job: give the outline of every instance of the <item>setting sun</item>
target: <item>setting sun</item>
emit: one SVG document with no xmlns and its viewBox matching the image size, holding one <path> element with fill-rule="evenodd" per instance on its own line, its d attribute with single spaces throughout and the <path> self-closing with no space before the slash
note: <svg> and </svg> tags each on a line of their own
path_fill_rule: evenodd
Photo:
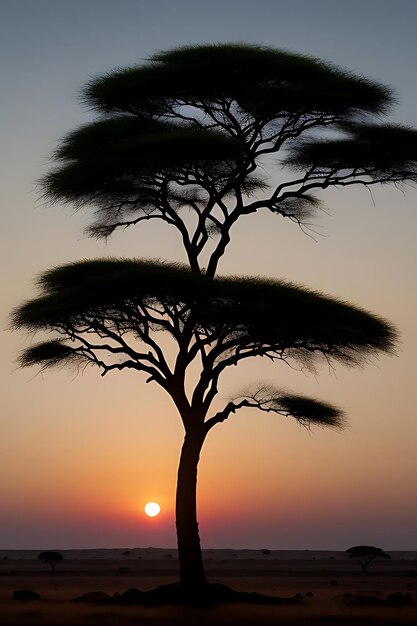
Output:
<svg viewBox="0 0 417 626">
<path fill-rule="evenodd" d="M 160 512 L 160 507 L 158 503 L 154 502 L 149 502 L 145 505 L 144 510 L 147 516 L 152 517 L 153 517 L 157 516 Z"/>
</svg>

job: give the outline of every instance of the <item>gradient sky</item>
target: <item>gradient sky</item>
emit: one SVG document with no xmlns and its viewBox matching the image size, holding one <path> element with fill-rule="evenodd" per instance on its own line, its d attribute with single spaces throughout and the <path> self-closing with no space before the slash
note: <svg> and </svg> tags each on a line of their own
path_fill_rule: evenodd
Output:
<svg viewBox="0 0 417 626">
<path fill-rule="evenodd" d="M 94 369 L 75 377 L 65 370 L 44 374 L 16 369 L 16 356 L 28 342 L 23 334 L 8 331 L 10 309 L 34 294 L 33 277 L 53 265 L 93 256 L 120 255 L 185 260 L 175 233 L 164 227 L 149 225 L 117 235 L 107 244 L 87 239 L 82 232 L 88 216 L 59 206 L 44 206 L 35 183 L 48 169 L 57 138 L 91 118 L 78 101 L 79 88 L 90 78 L 115 67 L 134 65 L 158 50 L 186 44 L 237 41 L 263 44 L 311 54 L 392 86 L 399 99 L 390 119 L 417 127 L 416 37 L 417 4 L 412 0 L 352 0 L 348 3 L 323 0 L 194 1 L 102 0 L 0 0 L 1 119 L 1 262 L 3 295 L 1 301 L 0 548 L 45 548 L 151 546 L 175 546 L 173 509 L 177 461 L 182 438 L 181 425 L 168 397 L 133 372 L 101 378 Z M 373 190 L 330 191 L 323 196 L 328 211 L 315 220 L 316 239 L 306 237 L 297 227 L 271 215 L 259 215 L 240 222 L 219 270 L 223 273 L 260 274 L 292 280 L 348 300 L 392 320 L 402 335 L 397 357 L 383 358 L 362 370 L 322 369 L 316 377 L 260 362 L 233 369 L 221 391 L 222 399 L 246 384 L 263 380 L 343 406 L 350 424 L 343 433 L 303 430 L 294 422 L 263 414 L 246 412 L 213 430 L 205 445 L 199 473 L 199 517 L 203 547 L 294 549 L 344 549 L 355 544 L 379 545 L 386 549 L 417 549 L 417 381 L 416 377 L 417 191 L 409 186 L 404 192 L 386 187 Z M 161 503 L 162 515 L 149 521 L 141 511 L 149 499 Z"/>
</svg>

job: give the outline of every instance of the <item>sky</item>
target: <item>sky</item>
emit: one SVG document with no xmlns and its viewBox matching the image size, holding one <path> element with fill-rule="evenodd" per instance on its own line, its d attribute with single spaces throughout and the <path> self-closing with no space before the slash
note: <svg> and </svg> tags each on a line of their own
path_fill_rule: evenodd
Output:
<svg viewBox="0 0 417 626">
<path fill-rule="evenodd" d="M 0 266 L 2 274 L 0 388 L 0 549 L 175 546 L 174 506 L 176 471 L 183 434 L 178 415 L 163 391 L 130 372 L 101 378 L 93 368 L 77 376 L 65 370 L 45 373 L 18 369 L 15 359 L 32 338 L 10 330 L 10 310 L 35 294 L 33 279 L 49 267 L 76 260 L 106 256 L 125 256 L 185 261 L 175 232 L 151 224 L 119 234 L 106 243 L 89 240 L 83 233 L 89 212 L 75 212 L 69 207 L 44 205 L 36 181 L 48 172 L 58 138 L 92 118 L 79 102 L 80 88 L 91 78 L 111 69 L 144 62 L 152 53 L 181 45 L 220 42 L 250 42 L 313 55 L 393 87 L 398 99 L 390 120 L 417 127 L 416 38 L 417 4 L 412 0 L 352 0 L 348 3 L 323 0 L 194 1 L 100 0 L 0 0 L 0 63 L 1 67 L 0 168 L 1 225 Z M 402 336 L 395 358 L 382 357 L 363 369 L 323 368 L 314 376 L 262 361 L 234 368 L 219 393 L 224 401 L 235 389 L 262 380 L 342 406 L 349 425 L 343 432 L 301 429 L 295 422 L 267 414 L 246 412 L 213 430 L 205 444 L 199 470 L 198 503 L 202 547 L 343 550 L 354 544 L 378 545 L 387 550 L 417 550 L 417 389 L 415 371 L 417 297 L 417 191 L 411 187 L 400 190 L 387 188 L 334 191 L 322 195 L 327 209 L 315 220 L 313 237 L 306 236 L 294 225 L 266 213 L 239 222 L 219 273 L 261 275 L 290 280 L 353 302 L 392 321 Z M 143 515 L 143 506 L 149 499 L 161 503 L 161 515 L 151 520 Z"/>
</svg>

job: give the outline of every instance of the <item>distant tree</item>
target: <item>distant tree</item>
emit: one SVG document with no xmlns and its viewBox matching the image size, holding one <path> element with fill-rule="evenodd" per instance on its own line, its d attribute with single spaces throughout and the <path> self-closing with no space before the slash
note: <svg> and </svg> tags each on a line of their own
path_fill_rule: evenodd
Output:
<svg viewBox="0 0 417 626">
<path fill-rule="evenodd" d="M 352 547 L 346 550 L 346 554 L 351 558 L 355 558 L 359 559 L 359 562 L 364 573 L 366 571 L 370 563 L 376 559 L 391 559 L 390 555 L 387 554 L 380 548 L 372 546 L 361 545 Z"/>
<path fill-rule="evenodd" d="M 56 566 L 57 564 L 63 560 L 63 557 L 61 553 L 54 551 L 43 551 L 38 555 L 38 559 L 43 561 L 44 563 L 49 564 L 53 572 L 55 572 Z"/>
<path fill-rule="evenodd" d="M 98 119 L 65 136 L 55 154 L 58 165 L 42 182 L 48 199 L 94 209 L 95 218 L 89 229 L 91 236 L 107 238 L 115 231 L 149 220 L 159 220 L 179 232 L 189 267 L 139 260 L 116 259 L 79 262 L 50 270 L 39 279 L 41 295 L 18 309 L 14 315 L 15 327 L 56 333 L 53 339 L 28 348 L 21 357 L 22 366 L 37 364 L 45 368 L 63 364 L 96 365 L 105 374 L 113 370 L 134 369 L 162 387 L 171 397 L 183 421 L 185 436 L 178 472 L 176 515 L 181 585 L 187 592 L 207 589 L 201 554 L 196 508 L 197 467 L 203 442 L 211 429 L 246 407 L 292 417 L 303 425 L 342 426 L 342 411 L 320 401 L 262 384 L 242 391 L 217 411 L 213 408 L 225 370 L 251 357 L 287 362 L 292 359 L 311 367 L 317 357 L 355 365 L 379 351 L 391 351 L 396 334 L 387 322 L 351 305 L 287 283 L 258 278 L 217 278 L 218 264 L 229 243 L 234 225 L 244 216 L 266 210 L 304 226 L 320 204 L 314 191 L 355 185 L 366 186 L 416 180 L 417 131 L 397 125 L 379 123 L 394 99 L 388 88 L 309 57 L 257 46 L 229 44 L 180 48 L 156 55 L 145 65 L 112 72 L 89 83 L 83 93 L 87 105 L 98 113 Z M 168 349 L 159 341 L 158 331 L 164 331 L 171 341 Z M 274 176 L 278 156 L 282 159 L 279 177 Z"/>
</svg>

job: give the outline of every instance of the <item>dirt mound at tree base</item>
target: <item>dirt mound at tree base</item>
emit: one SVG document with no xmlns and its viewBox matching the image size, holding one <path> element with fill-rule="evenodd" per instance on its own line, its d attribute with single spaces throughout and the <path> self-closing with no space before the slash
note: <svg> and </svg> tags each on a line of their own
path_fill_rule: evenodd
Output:
<svg viewBox="0 0 417 626">
<path fill-rule="evenodd" d="M 183 605 L 205 607 L 223 604 L 238 603 L 264 605 L 298 605 L 302 603 L 302 598 L 301 594 L 291 597 L 283 598 L 265 595 L 253 592 L 239 592 L 221 584 L 208 584 L 202 588 L 194 589 L 185 588 L 181 583 L 174 583 L 160 586 L 155 589 L 145 592 L 132 588 L 116 597 L 103 600 L 99 604 L 130 605 L 155 606 L 168 605 Z"/>
</svg>

